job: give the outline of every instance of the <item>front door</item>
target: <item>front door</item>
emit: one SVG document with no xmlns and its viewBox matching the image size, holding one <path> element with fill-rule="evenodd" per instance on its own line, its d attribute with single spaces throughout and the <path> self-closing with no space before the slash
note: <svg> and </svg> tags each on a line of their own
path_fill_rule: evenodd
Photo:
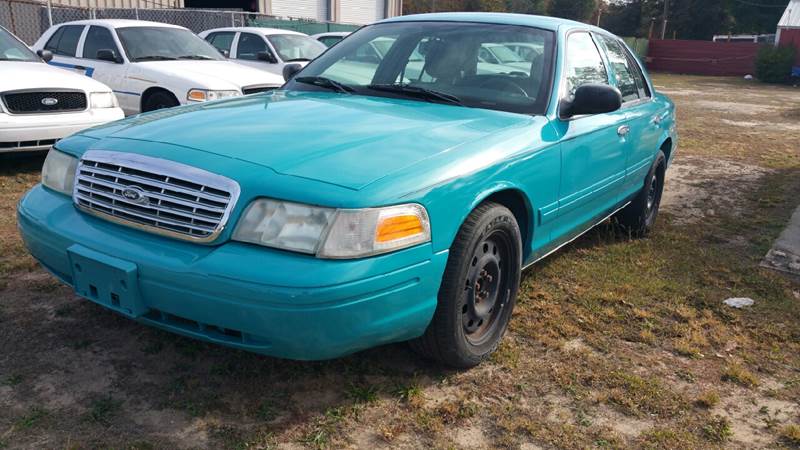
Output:
<svg viewBox="0 0 800 450">
<path fill-rule="evenodd" d="M 282 75 L 282 65 L 278 63 L 273 63 L 259 59 L 259 53 L 265 52 L 275 57 L 275 53 L 271 50 L 263 36 L 252 33 L 241 32 L 236 47 L 236 62 L 261 70 L 267 71 L 275 74 Z"/>
<path fill-rule="evenodd" d="M 554 124 L 561 136 L 562 164 L 557 220 L 551 236 L 553 242 L 557 244 L 570 239 L 593 225 L 618 205 L 621 187 L 625 177 L 626 146 L 629 138 L 630 126 L 626 115 L 622 110 L 611 113 L 557 119 Z M 582 31 L 572 33 L 567 36 L 564 66 L 561 83 L 562 98 L 570 101 L 578 87 L 584 84 L 595 83 L 609 84 L 609 75 L 605 63 L 591 34 Z"/>
<path fill-rule="evenodd" d="M 123 86 L 126 72 L 128 66 L 124 63 L 120 49 L 112 33 L 107 27 L 91 25 L 86 33 L 81 52 L 83 66 L 92 67 L 92 77 L 110 87 L 115 94 L 122 109 L 128 114 L 138 112 L 138 105 L 141 92 L 131 92 Z M 102 60 L 98 58 L 98 53 L 102 50 L 110 51 L 119 59 L 116 61 Z"/>
</svg>

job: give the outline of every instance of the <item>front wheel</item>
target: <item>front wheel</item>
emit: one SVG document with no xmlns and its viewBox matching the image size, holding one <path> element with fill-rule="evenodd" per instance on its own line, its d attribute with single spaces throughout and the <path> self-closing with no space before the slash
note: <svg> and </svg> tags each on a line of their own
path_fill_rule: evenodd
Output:
<svg viewBox="0 0 800 450">
<path fill-rule="evenodd" d="M 651 231 L 655 224 L 659 209 L 664 185 L 666 165 L 666 159 L 663 152 L 659 151 L 645 181 L 644 187 L 630 203 L 615 216 L 619 225 L 633 237 L 644 237 Z"/>
<path fill-rule="evenodd" d="M 514 215 L 505 207 L 497 203 L 487 202 L 476 208 L 462 225 L 451 248 L 448 261 L 440 288 L 435 314 L 424 335 L 411 342 L 412 347 L 422 355 L 457 368 L 469 368 L 485 360 L 497 347 L 507 328 L 515 302 L 520 280 L 522 247 L 520 230 Z"/>
</svg>

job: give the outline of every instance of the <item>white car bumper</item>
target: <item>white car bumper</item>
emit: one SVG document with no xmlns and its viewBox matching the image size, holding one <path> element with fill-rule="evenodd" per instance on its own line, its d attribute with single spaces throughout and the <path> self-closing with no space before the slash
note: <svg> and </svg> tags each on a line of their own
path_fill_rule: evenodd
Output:
<svg viewBox="0 0 800 450">
<path fill-rule="evenodd" d="M 78 112 L 42 114 L 10 114 L 0 113 L 0 153 L 9 152 L 47 150 L 55 141 L 87 128 L 124 118 L 124 112 L 119 108 L 104 108 L 102 109 L 94 109 Z"/>
</svg>

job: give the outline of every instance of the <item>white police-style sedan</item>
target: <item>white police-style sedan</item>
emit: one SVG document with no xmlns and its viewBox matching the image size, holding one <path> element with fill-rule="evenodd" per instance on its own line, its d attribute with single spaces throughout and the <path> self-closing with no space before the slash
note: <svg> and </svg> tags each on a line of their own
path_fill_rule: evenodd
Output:
<svg viewBox="0 0 800 450">
<path fill-rule="evenodd" d="M 22 42 L 0 26 L 0 153 L 26 151 L 45 150 L 62 138 L 92 126 L 123 118 L 124 114 L 117 104 L 115 97 L 110 88 L 97 81 L 68 73 L 44 64 L 52 56 L 48 51 L 37 55 Z"/>
<path fill-rule="evenodd" d="M 52 27 L 34 44 L 34 49 L 51 51 L 54 56 L 51 64 L 97 79 L 112 88 L 126 114 L 133 114 L 195 102 L 201 102 L 271 90 L 284 84 L 281 76 L 229 62 L 212 46 L 186 28 L 162 23 L 116 19 L 112 20 L 87 20 L 63 23 Z"/>
</svg>

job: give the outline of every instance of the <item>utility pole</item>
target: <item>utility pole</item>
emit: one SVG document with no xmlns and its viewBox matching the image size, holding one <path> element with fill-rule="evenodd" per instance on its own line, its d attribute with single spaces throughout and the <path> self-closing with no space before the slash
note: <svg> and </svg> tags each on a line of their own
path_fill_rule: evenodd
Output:
<svg viewBox="0 0 800 450">
<path fill-rule="evenodd" d="M 668 21 L 669 9 L 669 0 L 664 0 L 663 26 L 662 28 L 661 39 L 665 39 Z"/>
</svg>

